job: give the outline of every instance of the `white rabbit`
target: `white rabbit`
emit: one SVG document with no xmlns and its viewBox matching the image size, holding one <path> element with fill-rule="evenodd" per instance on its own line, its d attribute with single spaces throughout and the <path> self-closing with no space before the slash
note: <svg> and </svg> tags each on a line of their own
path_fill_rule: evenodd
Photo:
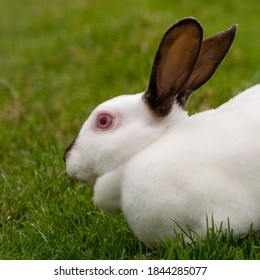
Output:
<svg viewBox="0 0 260 280">
<path fill-rule="evenodd" d="M 213 216 L 216 226 L 223 222 L 223 229 L 228 227 L 228 219 L 236 235 L 248 232 L 252 224 L 255 231 L 260 229 L 260 85 L 247 90 L 215 110 L 210 110 L 190 116 L 183 109 L 191 93 L 202 85 L 211 77 L 229 49 L 234 39 L 237 27 L 236 25 L 225 31 L 203 39 L 203 29 L 195 18 L 186 18 L 172 25 L 162 39 L 154 61 L 148 88 L 144 93 L 118 96 L 98 106 L 89 117 L 78 134 L 66 150 L 64 155 L 68 174 L 95 186 L 93 200 L 95 205 L 106 211 L 113 212 L 122 211 L 130 227 L 139 239 L 150 246 L 154 246 L 163 241 L 166 236 L 173 238 L 180 230 L 179 226 L 190 229 L 203 236 L 207 231 L 206 216 Z"/>
</svg>

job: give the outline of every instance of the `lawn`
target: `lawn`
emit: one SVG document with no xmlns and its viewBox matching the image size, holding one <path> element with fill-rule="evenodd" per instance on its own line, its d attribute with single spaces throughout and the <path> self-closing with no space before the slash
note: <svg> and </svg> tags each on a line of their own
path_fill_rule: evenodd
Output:
<svg viewBox="0 0 260 280">
<path fill-rule="evenodd" d="M 239 25 L 238 33 L 230 53 L 212 79 L 192 96 L 187 110 L 191 113 L 218 106 L 242 90 L 260 81 L 260 39 L 259 35 L 260 17 L 260 6 L 258 0 L 250 0 L 246 2 L 228 1 L 188 0 L 184 1 L 128 0 L 119 1 L 63 0 L 54 1 L 46 0 L 10 0 L 0 2 L 0 166 L 0 259 L 260 259 L 260 243 L 250 236 L 240 241 L 235 235 L 228 239 L 224 238 L 218 230 L 210 231 L 206 238 L 194 240 L 190 244 L 186 244 L 179 235 L 174 241 L 167 241 L 165 248 L 152 251 L 138 241 L 127 225 L 122 215 L 114 216 L 102 212 L 91 204 L 92 188 L 68 177 L 62 157 L 65 148 L 96 105 L 112 96 L 143 91 L 146 87 L 153 58 L 160 39 L 166 29 L 174 22 L 186 16 L 194 16 L 203 24 L 206 36 L 225 29 L 235 23 Z"/>
</svg>

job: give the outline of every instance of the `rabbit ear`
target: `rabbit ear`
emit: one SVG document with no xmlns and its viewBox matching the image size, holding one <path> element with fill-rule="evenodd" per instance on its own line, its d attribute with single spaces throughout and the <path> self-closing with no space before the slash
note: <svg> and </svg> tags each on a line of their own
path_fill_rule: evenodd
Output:
<svg viewBox="0 0 260 280">
<path fill-rule="evenodd" d="M 199 58 L 194 68 L 192 73 L 187 82 L 181 90 L 176 98 L 177 102 L 183 107 L 187 102 L 189 97 L 193 91 L 197 89 L 210 79 L 223 59 L 224 59 L 232 44 L 237 30 L 237 25 L 233 25 L 232 27 L 222 32 L 218 33 L 203 40 L 202 48 L 200 54 Z"/>
<path fill-rule="evenodd" d="M 162 39 L 155 57 L 152 69 L 148 88 L 143 96 L 144 100 L 148 105 L 155 115 L 162 117 L 168 115 L 170 112 L 176 96 L 187 81 L 191 74 L 199 56 L 202 44 L 203 30 L 201 26 L 195 18 L 186 18 L 178 22 L 168 29 Z"/>
</svg>

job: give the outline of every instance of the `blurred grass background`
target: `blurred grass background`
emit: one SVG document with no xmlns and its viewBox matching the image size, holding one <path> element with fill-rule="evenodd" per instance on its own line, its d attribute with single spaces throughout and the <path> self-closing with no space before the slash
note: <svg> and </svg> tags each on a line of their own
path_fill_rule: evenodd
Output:
<svg viewBox="0 0 260 280">
<path fill-rule="evenodd" d="M 174 22 L 186 16 L 195 16 L 204 27 L 205 37 L 223 30 L 235 23 L 239 25 L 238 33 L 231 51 L 211 80 L 193 95 L 187 109 L 191 113 L 218 106 L 242 90 L 259 82 L 260 78 L 260 39 L 259 35 L 260 17 L 260 5 L 258 0 L 249 0 L 245 3 L 232 0 L 228 1 L 188 0 L 181 1 L 133 0 L 111 1 L 99 0 L 56 0 L 10 0 L 0 2 L 0 181 L 0 258 L 9 259 L 72 258 L 76 259 L 85 258 L 142 258 L 147 252 L 147 248 L 137 241 L 121 216 L 116 217 L 105 215 L 93 206 L 91 200 L 92 190 L 67 177 L 62 159 L 64 149 L 81 126 L 93 108 L 101 102 L 116 95 L 140 92 L 146 88 L 153 59 L 159 42 L 166 29 Z M 255 245 L 250 243 L 251 249 L 238 249 L 240 253 L 211 256 L 209 252 L 199 258 L 256 258 L 251 250 Z M 169 258 L 174 256 L 164 251 L 151 258 Z M 199 256 L 189 251 L 189 254 L 173 255 L 182 258 L 195 258 Z"/>
</svg>

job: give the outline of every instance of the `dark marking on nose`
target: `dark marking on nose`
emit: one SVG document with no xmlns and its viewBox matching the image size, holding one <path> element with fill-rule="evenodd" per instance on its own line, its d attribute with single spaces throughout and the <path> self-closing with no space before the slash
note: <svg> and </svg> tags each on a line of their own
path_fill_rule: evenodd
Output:
<svg viewBox="0 0 260 280">
<path fill-rule="evenodd" d="M 64 162 L 66 162 L 66 159 L 70 151 L 74 145 L 75 142 L 77 138 L 78 134 L 77 134 L 72 141 L 65 150 L 63 157 Z"/>
</svg>

